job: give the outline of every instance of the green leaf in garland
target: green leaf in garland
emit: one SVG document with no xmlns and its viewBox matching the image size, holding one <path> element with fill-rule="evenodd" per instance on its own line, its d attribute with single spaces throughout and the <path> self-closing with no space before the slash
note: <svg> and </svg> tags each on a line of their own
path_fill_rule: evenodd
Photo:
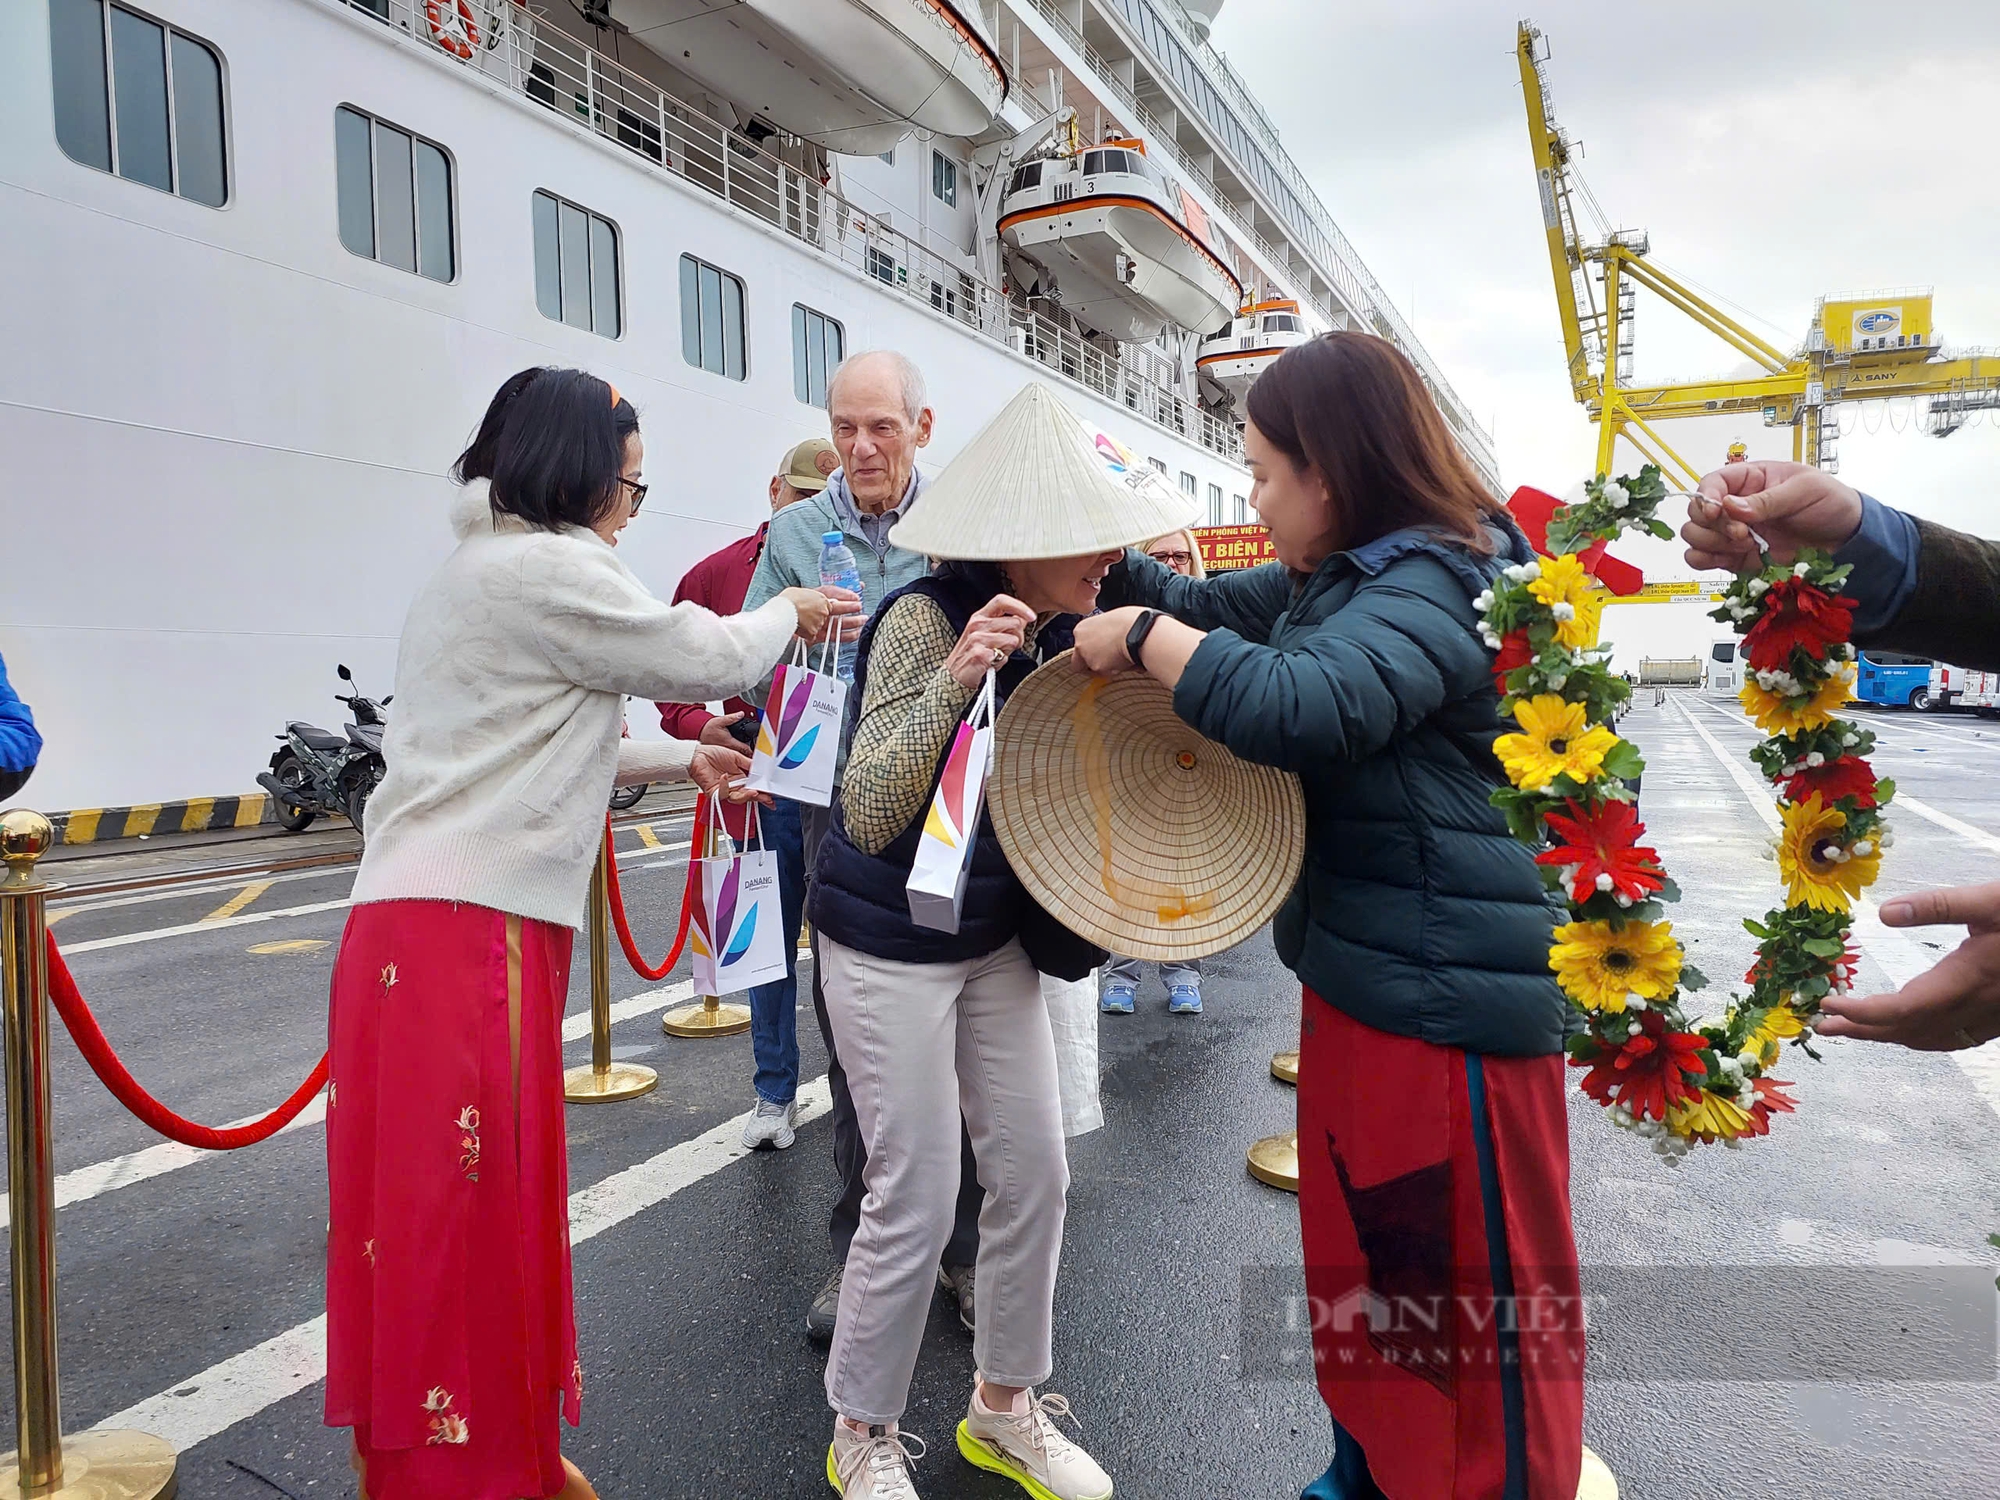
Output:
<svg viewBox="0 0 2000 1500">
<path fill-rule="evenodd" d="M 1645 762 L 1637 747 L 1627 740 L 1621 739 L 1604 755 L 1602 763 L 1604 773 L 1623 782 L 1640 776 L 1644 770 Z"/>
<path fill-rule="evenodd" d="M 1806 938 L 1798 945 L 1806 952 L 1818 957 L 1831 959 L 1840 957 L 1844 951 L 1844 944 L 1837 940 L 1820 938 Z"/>
<path fill-rule="evenodd" d="M 1680 972 L 1680 984 L 1682 989 L 1691 992 L 1698 991 L 1707 987 L 1709 981 L 1700 970 L 1689 964 L 1683 962 Z"/>
</svg>

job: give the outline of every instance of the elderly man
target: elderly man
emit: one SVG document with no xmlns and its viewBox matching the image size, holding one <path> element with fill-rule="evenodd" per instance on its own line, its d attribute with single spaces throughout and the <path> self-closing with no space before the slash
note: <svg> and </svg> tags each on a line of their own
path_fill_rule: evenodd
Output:
<svg viewBox="0 0 2000 1500">
<path fill-rule="evenodd" d="M 1790 564 L 1802 548 L 1821 548 L 1854 568 L 1843 591 L 1855 600 L 1853 635 L 1858 646 L 1880 646 L 1984 670 L 2000 670 L 2000 543 L 1979 539 L 1887 507 L 1812 466 L 1776 461 L 1732 463 L 1702 479 L 1682 534 L 1690 566 L 1742 571 L 1759 565 L 1758 537 L 1775 563 Z M 1921 1050 L 1963 1050 L 2000 1037 L 2000 882 L 1893 897 L 1881 903 L 1879 915 L 1890 928 L 1965 925 L 1968 936 L 1954 951 L 1894 993 L 1827 996 L 1816 1029 L 1823 1034 L 1897 1043 Z"/>
<path fill-rule="evenodd" d="M 782 799 L 758 817 L 761 839 L 778 854 L 787 972 L 783 979 L 749 990 L 756 1103 L 742 1135 L 747 1149 L 787 1149 L 794 1143 L 799 1060 L 796 1033 L 796 978 L 793 969 L 806 889 L 801 815 L 798 803 Z M 675 592 L 674 602 L 692 601 L 721 616 L 739 613 L 765 546 L 770 526 L 768 519 L 754 534 L 731 543 L 690 567 Z M 743 749 L 752 741 L 739 725 L 754 732 L 754 707 L 741 698 L 727 701 L 718 715 L 703 704 L 659 703 L 662 727 L 674 738 Z M 828 441 L 816 438 L 799 443 L 787 452 L 768 487 L 772 515 L 824 490 L 840 458 Z M 741 840 L 746 829 L 743 808 L 724 810 L 731 835 Z"/>
<path fill-rule="evenodd" d="M 924 480 L 917 468 L 918 451 L 930 442 L 933 420 L 921 373 L 910 359 L 891 350 L 853 354 L 838 367 L 828 385 L 828 408 L 832 438 L 842 463 L 821 493 L 776 515 L 743 608 L 752 610 L 787 587 L 818 587 L 823 534 L 839 532 L 858 561 L 864 616 L 871 616 L 887 595 L 928 572 L 927 559 L 889 544 L 889 531 L 920 498 Z M 822 987 L 816 937 L 812 988 L 816 1017 L 826 1046 L 834 1132 L 834 1157 L 842 1188 L 830 1217 L 830 1235 L 840 1263 L 810 1305 L 807 1332 L 821 1340 L 832 1338 L 844 1260 L 859 1220 L 866 1153 L 844 1071 L 837 1056 Z M 983 1199 L 968 1138 L 961 1134 L 961 1187 L 955 1226 L 940 1269 L 940 1284 L 957 1299 L 962 1323 L 971 1328 L 978 1215 Z M 831 809 L 803 806 L 804 863 L 809 876 L 831 819 Z"/>
</svg>

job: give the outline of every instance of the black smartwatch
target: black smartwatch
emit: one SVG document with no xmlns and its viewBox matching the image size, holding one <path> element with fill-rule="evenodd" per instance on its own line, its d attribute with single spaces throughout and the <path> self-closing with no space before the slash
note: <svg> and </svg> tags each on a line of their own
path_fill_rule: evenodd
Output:
<svg viewBox="0 0 2000 1500">
<path fill-rule="evenodd" d="M 1143 668 L 1141 653 L 1143 644 L 1160 616 L 1160 612 L 1152 609 L 1142 609 L 1128 633 L 1125 642 L 1128 658 L 1134 666 Z"/>
</svg>

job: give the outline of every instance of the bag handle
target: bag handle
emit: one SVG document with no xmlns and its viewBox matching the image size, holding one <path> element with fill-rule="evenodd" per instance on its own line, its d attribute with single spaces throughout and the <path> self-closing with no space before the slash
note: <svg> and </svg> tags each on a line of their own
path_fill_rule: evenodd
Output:
<svg viewBox="0 0 2000 1500">
<path fill-rule="evenodd" d="M 829 666 L 838 666 L 837 648 L 830 634 L 820 644 L 819 664 L 815 669 L 820 676 L 829 675 Z"/>
<path fill-rule="evenodd" d="M 976 695 L 965 716 L 966 722 L 974 728 L 981 727 L 982 722 L 989 725 L 993 723 L 995 718 L 996 676 L 994 669 L 988 669 L 981 688 Z"/>
<path fill-rule="evenodd" d="M 701 859 L 721 857 L 718 853 L 719 848 L 726 846 L 734 853 L 733 841 L 729 837 L 721 815 L 722 798 L 719 793 L 706 794 L 707 820 L 701 832 Z"/>
</svg>

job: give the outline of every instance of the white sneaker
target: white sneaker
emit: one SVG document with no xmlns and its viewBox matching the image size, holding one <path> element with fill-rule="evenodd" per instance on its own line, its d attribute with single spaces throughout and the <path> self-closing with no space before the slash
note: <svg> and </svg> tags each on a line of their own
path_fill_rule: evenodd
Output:
<svg viewBox="0 0 2000 1500">
<path fill-rule="evenodd" d="M 1111 1500 L 1113 1483 L 1094 1459 L 1060 1433 L 1055 1420 L 1066 1417 L 1074 1421 L 1068 1400 L 1060 1395 L 1023 1393 L 1014 1412 L 989 1411 L 980 1397 L 980 1383 L 976 1381 L 967 1415 L 956 1431 L 960 1453 L 976 1466 L 1014 1480 L 1038 1500 Z"/>
<path fill-rule="evenodd" d="M 925 1446 L 921 1438 L 901 1433 L 897 1424 L 875 1425 L 861 1433 L 837 1416 L 827 1459 L 827 1479 L 835 1491 L 850 1500 L 919 1500 L 909 1470 L 910 1463 L 924 1454 Z"/>
<path fill-rule="evenodd" d="M 753 1150 L 768 1148 L 785 1150 L 795 1143 L 796 1099 L 781 1105 L 760 1098 L 751 1116 L 746 1122 L 742 1137 L 744 1147 Z"/>
</svg>

